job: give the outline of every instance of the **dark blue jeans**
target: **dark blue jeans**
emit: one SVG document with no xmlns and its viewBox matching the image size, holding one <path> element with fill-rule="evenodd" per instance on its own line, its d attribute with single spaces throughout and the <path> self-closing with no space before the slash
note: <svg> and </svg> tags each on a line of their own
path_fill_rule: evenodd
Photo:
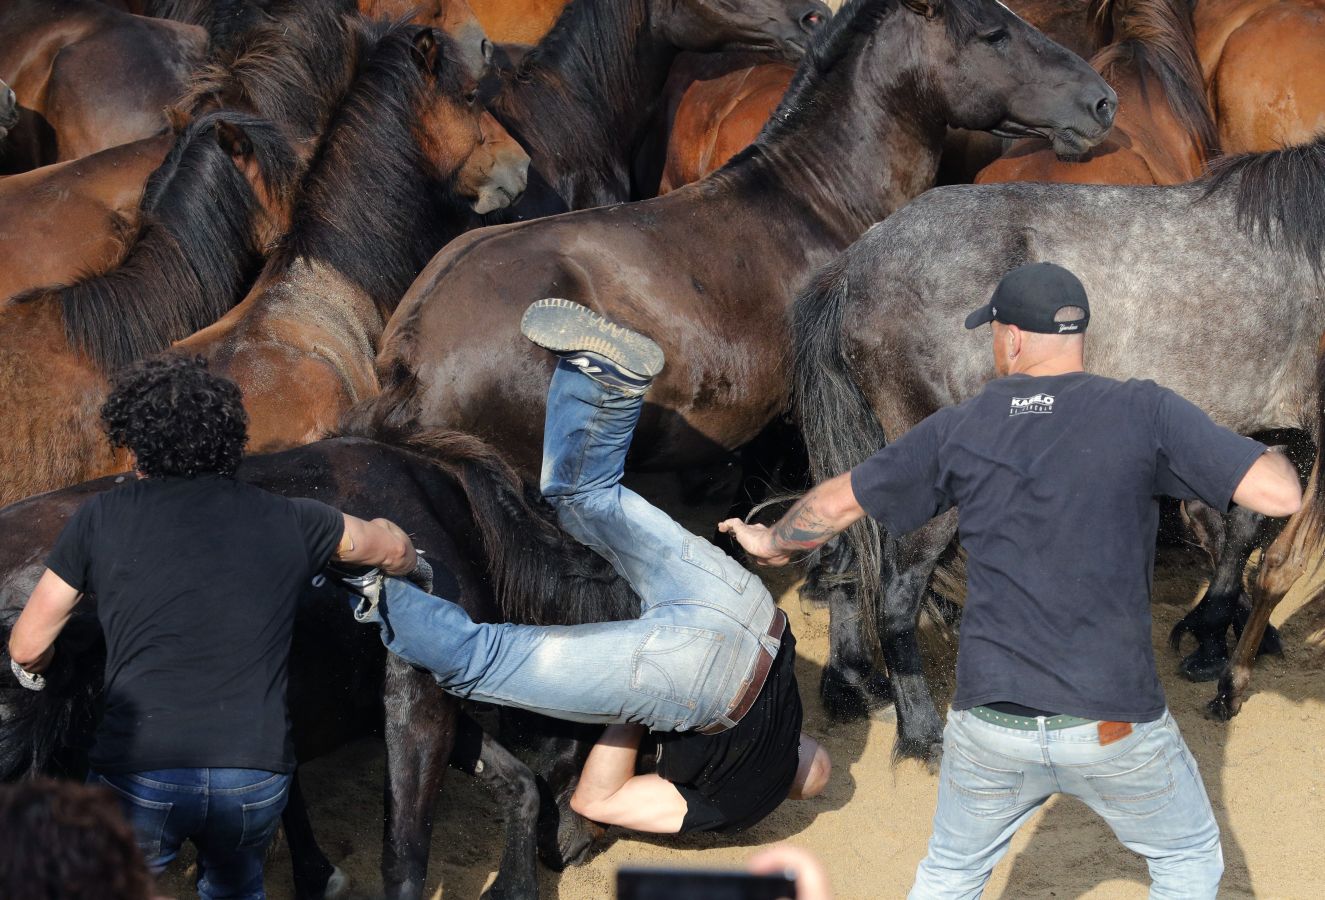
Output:
<svg viewBox="0 0 1325 900">
<path fill-rule="evenodd" d="M 259 770 L 227 768 L 184 768 L 117 774 L 89 773 L 89 783 L 103 785 L 113 791 L 119 798 L 152 873 L 159 874 L 176 856 L 185 839 L 192 840 L 198 851 L 198 892 L 202 899 L 240 898 L 258 900 L 264 899 L 263 870 L 264 854 L 286 804 L 291 775 Z"/>
</svg>

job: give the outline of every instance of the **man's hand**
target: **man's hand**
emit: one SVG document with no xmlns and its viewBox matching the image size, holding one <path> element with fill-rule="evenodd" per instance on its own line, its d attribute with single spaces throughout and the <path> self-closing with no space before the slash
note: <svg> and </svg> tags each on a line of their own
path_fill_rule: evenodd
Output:
<svg viewBox="0 0 1325 900">
<path fill-rule="evenodd" d="M 763 524 L 748 524 L 738 518 L 730 518 L 718 524 L 719 532 L 732 534 L 748 555 L 761 566 L 783 566 L 789 563 L 792 557 L 789 553 L 779 551 L 776 547 L 772 530 Z"/>
<path fill-rule="evenodd" d="M 417 564 L 417 555 L 410 538 L 399 526 L 387 519 L 381 518 L 365 521 L 344 513 L 345 528 L 340 545 L 335 554 L 335 558 L 346 563 L 378 567 L 388 575 L 402 576 L 411 573 Z"/>
</svg>

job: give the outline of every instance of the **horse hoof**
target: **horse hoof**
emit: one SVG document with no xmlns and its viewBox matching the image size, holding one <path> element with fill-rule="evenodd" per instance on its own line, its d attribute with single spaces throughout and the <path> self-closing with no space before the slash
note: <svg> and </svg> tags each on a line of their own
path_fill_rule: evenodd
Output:
<svg viewBox="0 0 1325 900">
<path fill-rule="evenodd" d="M 536 883 L 525 887 L 517 886 L 501 886 L 494 884 L 489 890 L 480 895 L 480 900 L 538 900 L 538 888 Z"/>
<path fill-rule="evenodd" d="M 1228 695 L 1221 692 L 1205 706 L 1205 717 L 1215 721 L 1228 722 L 1238 713 Z"/>
<path fill-rule="evenodd" d="M 834 667 L 825 667 L 820 684 L 820 696 L 825 709 L 832 718 L 841 721 L 852 721 L 869 717 L 884 716 L 891 707 L 893 698 L 890 684 L 886 676 L 879 672 L 872 673 L 862 682 L 849 679 Z"/>
<path fill-rule="evenodd" d="M 1178 668 L 1180 674 L 1189 681 L 1198 682 L 1209 682 L 1217 680 L 1223 673 L 1227 666 L 1227 657 L 1208 653 L 1199 648 L 1182 660 Z"/>
<path fill-rule="evenodd" d="M 943 745 L 941 732 L 936 736 L 924 736 L 908 738 L 899 732 L 894 748 L 893 757 L 894 764 L 908 759 L 912 759 L 923 763 L 932 775 L 940 770 L 943 752 Z"/>
<path fill-rule="evenodd" d="M 323 900 L 339 900 L 347 895 L 350 883 L 349 877 L 339 867 L 335 867 L 326 884 L 323 894 Z"/>
</svg>

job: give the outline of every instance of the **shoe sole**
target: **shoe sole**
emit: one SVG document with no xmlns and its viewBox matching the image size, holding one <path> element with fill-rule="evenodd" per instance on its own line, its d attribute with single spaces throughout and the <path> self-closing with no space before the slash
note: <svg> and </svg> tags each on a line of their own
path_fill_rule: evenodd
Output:
<svg viewBox="0 0 1325 900">
<path fill-rule="evenodd" d="M 547 298 L 531 304 L 522 316 L 521 331 L 533 343 L 557 353 L 588 351 L 602 356 L 632 373 L 647 378 L 655 377 L 664 367 L 664 354 L 658 344 L 643 335 L 615 324 L 580 304 L 562 298 Z"/>
</svg>

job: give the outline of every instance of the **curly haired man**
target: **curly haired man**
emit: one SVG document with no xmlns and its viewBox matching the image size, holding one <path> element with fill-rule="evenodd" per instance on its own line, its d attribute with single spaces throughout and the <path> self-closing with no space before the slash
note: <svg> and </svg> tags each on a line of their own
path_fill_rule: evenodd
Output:
<svg viewBox="0 0 1325 900">
<path fill-rule="evenodd" d="M 18 678 L 35 687 L 55 655 L 55 640 L 83 596 L 94 595 L 106 641 L 105 710 L 90 753 L 90 781 L 107 786 L 118 795 L 151 870 L 161 872 L 188 838 L 197 846 L 200 896 L 262 898 L 263 855 L 284 807 L 294 766 L 286 705 L 287 667 L 296 602 L 303 587 L 331 558 L 405 575 L 417 564 L 409 538 L 387 520 L 361 521 L 313 500 L 282 498 L 234 479 L 246 441 L 247 420 L 236 385 L 208 373 L 202 360 L 171 357 L 138 364 L 119 376 L 101 414 L 112 444 L 132 452 L 138 478 L 88 500 L 68 522 L 47 561 L 47 568 L 11 633 L 9 647 Z"/>
</svg>

